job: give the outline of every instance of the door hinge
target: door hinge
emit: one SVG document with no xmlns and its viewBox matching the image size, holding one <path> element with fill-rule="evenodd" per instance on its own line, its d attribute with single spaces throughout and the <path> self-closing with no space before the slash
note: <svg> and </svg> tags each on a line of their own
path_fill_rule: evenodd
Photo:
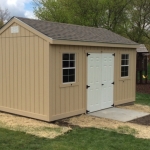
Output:
<svg viewBox="0 0 150 150">
<path fill-rule="evenodd" d="M 114 54 L 111 55 L 115 56 L 115 52 Z"/>
<path fill-rule="evenodd" d="M 91 111 L 87 110 L 86 109 L 86 113 L 89 113 Z"/>
<path fill-rule="evenodd" d="M 87 53 L 87 57 L 91 54 Z"/>
<path fill-rule="evenodd" d="M 86 85 L 87 90 L 90 86 Z"/>
<path fill-rule="evenodd" d="M 114 103 L 113 105 L 110 105 L 114 107 Z"/>
<path fill-rule="evenodd" d="M 114 84 L 115 84 L 115 82 L 111 83 Z"/>
</svg>

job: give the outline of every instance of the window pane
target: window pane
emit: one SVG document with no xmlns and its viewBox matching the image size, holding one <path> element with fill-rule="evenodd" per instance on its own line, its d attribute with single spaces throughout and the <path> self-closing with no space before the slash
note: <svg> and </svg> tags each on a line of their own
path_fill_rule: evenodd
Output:
<svg viewBox="0 0 150 150">
<path fill-rule="evenodd" d="M 124 54 L 122 54 L 122 59 L 126 59 L 126 55 Z"/>
<path fill-rule="evenodd" d="M 71 75 L 73 76 L 69 76 L 69 82 L 74 82 L 75 80 L 75 75 Z"/>
<path fill-rule="evenodd" d="M 121 72 L 121 77 L 124 77 L 124 72 Z"/>
<path fill-rule="evenodd" d="M 75 60 L 75 54 L 70 54 L 70 60 Z"/>
<path fill-rule="evenodd" d="M 69 61 L 63 61 L 63 68 L 68 68 L 69 66 Z"/>
<path fill-rule="evenodd" d="M 67 69 L 63 69 L 63 76 L 69 75 L 69 70 Z"/>
<path fill-rule="evenodd" d="M 126 65 L 129 65 L 129 60 L 126 60 Z"/>
<path fill-rule="evenodd" d="M 126 54 L 126 59 L 129 59 L 129 54 Z"/>
<path fill-rule="evenodd" d="M 75 61 L 70 61 L 70 67 L 75 67 Z"/>
<path fill-rule="evenodd" d="M 126 60 L 122 60 L 121 66 L 122 65 L 126 65 Z"/>
<path fill-rule="evenodd" d="M 63 60 L 69 60 L 69 54 L 63 54 Z"/>
<path fill-rule="evenodd" d="M 123 66 L 121 68 L 121 72 L 124 72 L 125 70 Z"/>
<path fill-rule="evenodd" d="M 128 72 L 125 72 L 125 76 L 128 76 Z"/>
<path fill-rule="evenodd" d="M 69 82 L 69 76 L 63 76 L 63 83 Z"/>
<path fill-rule="evenodd" d="M 69 75 L 74 75 L 75 73 L 75 69 L 69 69 Z"/>
<path fill-rule="evenodd" d="M 125 66 L 124 69 L 125 72 L 128 72 L 128 66 Z"/>
</svg>

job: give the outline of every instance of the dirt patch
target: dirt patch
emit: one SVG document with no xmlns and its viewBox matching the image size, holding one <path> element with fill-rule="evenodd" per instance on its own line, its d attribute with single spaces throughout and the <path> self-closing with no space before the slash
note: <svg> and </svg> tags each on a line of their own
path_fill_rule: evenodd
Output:
<svg viewBox="0 0 150 150">
<path fill-rule="evenodd" d="M 45 122 L 28 118 L 18 116 L 5 113 L 1 112 L 0 113 L 0 127 L 5 128 L 12 130 L 25 132 L 29 134 L 35 135 L 39 137 L 52 138 L 54 138 L 67 132 L 72 129 L 69 127 L 61 127 L 55 124 Z"/>
<path fill-rule="evenodd" d="M 143 117 L 136 119 L 135 119 L 129 122 L 134 123 L 142 125 L 150 126 L 150 115 Z"/>
<path fill-rule="evenodd" d="M 147 84 L 137 84 L 136 87 L 136 91 L 139 93 L 143 93 L 150 94 L 150 82 L 149 80 Z"/>
<path fill-rule="evenodd" d="M 68 122 L 68 119 L 62 119 L 64 120 L 59 120 L 55 122 L 55 124 L 61 126 L 62 127 L 66 127 L 74 129 L 72 128 L 78 128 L 76 127 L 80 128 L 80 126 L 76 125 L 74 125 Z"/>
<path fill-rule="evenodd" d="M 119 133 L 130 134 L 134 135 L 136 137 L 141 138 L 145 138 L 150 139 L 150 126 L 135 124 L 136 123 L 127 122 L 125 123 L 113 120 L 103 118 L 99 118 L 91 116 L 85 115 L 80 115 L 82 116 L 73 117 L 68 120 L 68 122 L 74 125 L 77 125 L 81 127 L 93 127 L 107 130 L 111 130 L 115 131 Z M 130 106 L 120 106 L 123 108 L 135 110 L 139 110 L 145 112 L 150 112 L 150 108 L 149 106 L 137 105 L 134 105 Z"/>
</svg>

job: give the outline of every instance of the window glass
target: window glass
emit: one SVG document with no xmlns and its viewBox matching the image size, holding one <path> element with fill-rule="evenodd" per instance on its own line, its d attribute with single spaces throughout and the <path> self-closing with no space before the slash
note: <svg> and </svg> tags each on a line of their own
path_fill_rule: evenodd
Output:
<svg viewBox="0 0 150 150">
<path fill-rule="evenodd" d="M 121 59 L 121 77 L 125 77 L 129 76 L 129 54 L 122 54 Z"/>
<path fill-rule="evenodd" d="M 62 59 L 62 64 L 63 78 L 63 83 L 74 82 L 75 82 L 75 54 L 63 54 Z"/>
</svg>

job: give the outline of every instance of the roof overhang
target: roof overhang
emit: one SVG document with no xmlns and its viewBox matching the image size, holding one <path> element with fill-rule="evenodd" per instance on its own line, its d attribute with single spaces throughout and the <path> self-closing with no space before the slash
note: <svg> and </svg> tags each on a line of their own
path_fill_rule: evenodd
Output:
<svg viewBox="0 0 150 150">
<path fill-rule="evenodd" d="M 69 45 L 84 46 L 89 46 L 104 47 L 109 47 L 124 48 L 131 48 L 135 49 L 139 47 L 139 44 L 132 45 L 128 44 L 130 45 L 124 44 L 120 44 L 114 43 L 116 44 L 110 43 L 104 43 L 92 42 L 88 42 L 76 41 L 62 40 L 56 40 L 52 39 L 50 43 L 50 44 L 59 45 Z"/>
</svg>

